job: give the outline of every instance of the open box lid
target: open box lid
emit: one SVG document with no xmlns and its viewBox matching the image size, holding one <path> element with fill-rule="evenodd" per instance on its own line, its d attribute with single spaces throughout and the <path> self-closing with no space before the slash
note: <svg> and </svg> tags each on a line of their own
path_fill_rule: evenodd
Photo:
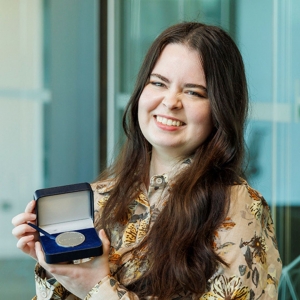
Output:
<svg viewBox="0 0 300 300">
<path fill-rule="evenodd" d="M 80 183 L 71 185 L 43 189 L 35 191 L 34 196 L 36 203 L 37 225 L 51 234 L 52 233 L 93 227 L 94 215 L 94 203 L 93 192 L 89 183 Z"/>
</svg>

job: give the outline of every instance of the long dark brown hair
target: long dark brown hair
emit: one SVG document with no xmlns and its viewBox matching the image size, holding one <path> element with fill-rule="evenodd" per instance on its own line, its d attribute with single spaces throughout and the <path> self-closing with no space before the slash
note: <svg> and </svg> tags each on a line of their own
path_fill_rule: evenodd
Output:
<svg viewBox="0 0 300 300">
<path fill-rule="evenodd" d="M 204 292 L 208 280 L 216 270 L 218 263 L 227 264 L 215 252 L 213 248 L 214 234 L 226 216 L 229 204 L 229 187 L 240 180 L 244 150 L 244 125 L 247 113 L 248 102 L 247 87 L 243 62 L 239 50 L 229 35 L 220 28 L 194 22 L 187 22 L 172 26 L 161 33 L 153 43 L 147 53 L 137 78 L 136 85 L 125 112 L 122 124 L 127 137 L 124 147 L 113 165 L 102 174 L 101 179 L 114 178 L 116 183 L 97 226 L 106 229 L 109 235 L 111 226 L 117 222 L 127 221 L 128 206 L 138 194 L 140 185 L 148 182 L 151 156 L 151 146 L 144 137 L 138 123 L 138 104 L 140 96 L 159 57 L 166 46 L 171 43 L 182 44 L 198 52 L 205 73 L 208 96 L 211 106 L 214 127 L 210 137 L 194 152 L 191 165 L 177 176 L 174 184 L 171 189 L 167 204 L 158 217 L 144 242 L 147 246 L 150 265 L 149 271 L 129 287 L 141 297 L 152 295 L 162 299 L 171 299 L 173 295 L 179 292 L 188 292 L 200 295 Z"/>
</svg>

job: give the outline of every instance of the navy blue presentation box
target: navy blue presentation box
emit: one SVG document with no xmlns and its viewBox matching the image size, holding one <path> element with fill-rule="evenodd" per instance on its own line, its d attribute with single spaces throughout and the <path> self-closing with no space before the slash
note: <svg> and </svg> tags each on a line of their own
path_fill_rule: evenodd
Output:
<svg viewBox="0 0 300 300">
<path fill-rule="evenodd" d="M 55 237 L 62 233 L 69 232 L 79 232 L 85 236 L 85 240 L 80 245 L 69 247 L 63 247 L 56 243 L 55 239 L 51 239 L 40 232 L 40 241 L 44 251 L 46 262 L 50 264 L 73 261 L 102 255 L 102 243 L 94 227 L 94 199 L 92 190 L 90 184 L 86 183 L 79 183 L 70 185 L 42 189 L 35 191 L 34 198 L 36 202 L 37 226 Z"/>
</svg>

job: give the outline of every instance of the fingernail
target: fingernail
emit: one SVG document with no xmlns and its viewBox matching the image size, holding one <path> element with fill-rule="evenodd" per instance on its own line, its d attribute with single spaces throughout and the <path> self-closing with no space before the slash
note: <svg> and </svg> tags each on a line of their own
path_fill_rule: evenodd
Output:
<svg viewBox="0 0 300 300">
<path fill-rule="evenodd" d="M 36 218 L 36 214 L 31 214 L 30 217 L 31 220 L 35 220 Z"/>
</svg>

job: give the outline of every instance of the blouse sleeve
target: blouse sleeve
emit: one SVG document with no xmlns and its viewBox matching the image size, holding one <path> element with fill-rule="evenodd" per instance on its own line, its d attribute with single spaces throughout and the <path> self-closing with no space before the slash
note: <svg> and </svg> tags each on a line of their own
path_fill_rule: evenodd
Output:
<svg viewBox="0 0 300 300">
<path fill-rule="evenodd" d="M 35 276 L 36 296 L 31 300 L 80 300 L 80 299 L 72 294 L 67 290 L 58 282 L 53 278 L 47 279 L 45 270 L 37 263 L 35 267 Z"/>
<path fill-rule="evenodd" d="M 108 299 L 113 300 L 137 300 L 140 298 L 134 293 L 129 291 L 123 286 L 112 276 L 109 275 L 102 279 L 102 281 L 95 285 L 85 298 L 84 300 L 106 300 Z"/>
<path fill-rule="evenodd" d="M 58 282 L 54 278 L 46 279 L 45 270 L 37 263 L 35 270 L 36 292 L 36 296 L 31 300 L 80 300 L 79 298 L 72 294 L 68 291 Z M 135 294 L 126 290 L 114 277 L 109 275 L 102 279 L 99 283 L 94 286 L 84 299 L 85 300 L 108 300 L 106 299 L 115 300 L 137 300 L 140 298 Z"/>
<path fill-rule="evenodd" d="M 277 246 L 274 227 L 269 207 L 264 199 L 260 194 L 245 183 L 245 184 L 233 186 L 231 190 L 230 201 L 230 208 L 226 219 L 215 235 L 215 247 L 216 251 L 224 260 L 229 266 L 220 265 L 217 271 L 209 281 L 208 290 L 199 300 L 211 299 L 257 299 L 261 300 L 274 299 L 278 299 L 278 285 L 281 273 L 282 265 Z"/>
</svg>

